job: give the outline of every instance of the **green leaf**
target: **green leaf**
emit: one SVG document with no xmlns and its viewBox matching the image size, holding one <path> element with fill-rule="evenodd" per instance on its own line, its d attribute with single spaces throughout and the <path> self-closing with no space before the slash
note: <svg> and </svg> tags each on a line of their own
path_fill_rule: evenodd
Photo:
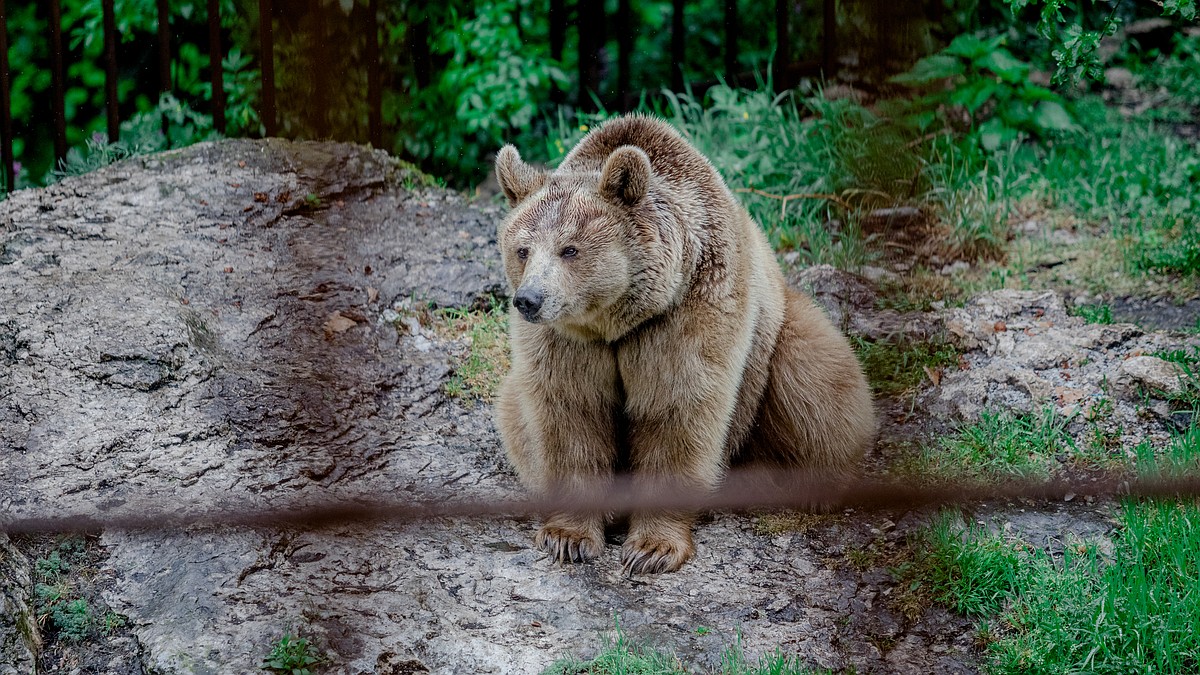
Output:
<svg viewBox="0 0 1200 675">
<path fill-rule="evenodd" d="M 949 98 L 951 103 L 965 107 L 969 112 L 973 113 L 994 97 L 1000 87 L 997 83 L 989 79 L 980 79 L 972 81 L 968 84 L 953 91 Z"/>
<path fill-rule="evenodd" d="M 1008 126 L 998 118 L 993 118 L 979 126 L 978 131 L 979 142 L 986 151 L 993 152 L 1015 139 L 1017 135 L 1017 130 Z"/>
<path fill-rule="evenodd" d="M 965 67 L 961 60 L 942 54 L 936 54 L 922 59 L 916 63 L 910 71 L 892 77 L 889 81 L 900 84 L 911 85 L 924 84 L 929 82 L 959 75 L 965 73 Z"/>
<path fill-rule="evenodd" d="M 977 67 L 988 70 L 996 74 L 1003 80 L 1010 82 L 1019 82 L 1024 80 L 1031 69 L 1030 65 L 1018 59 L 1006 50 L 1001 48 L 990 52 L 973 61 Z"/>
<path fill-rule="evenodd" d="M 957 36 L 942 53 L 948 55 L 961 57 L 973 61 L 982 57 L 987 54 L 996 50 L 1003 43 L 1004 37 L 1000 36 L 985 40 L 969 34 Z"/>
<path fill-rule="evenodd" d="M 1034 124 L 1042 130 L 1065 131 L 1074 130 L 1076 126 L 1072 117 L 1062 104 L 1055 101 L 1042 101 L 1037 107 L 1033 117 Z"/>
</svg>

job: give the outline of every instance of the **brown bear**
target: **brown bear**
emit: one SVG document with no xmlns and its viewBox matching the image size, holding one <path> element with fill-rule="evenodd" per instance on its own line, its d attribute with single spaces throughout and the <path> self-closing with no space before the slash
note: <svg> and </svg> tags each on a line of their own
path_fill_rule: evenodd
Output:
<svg viewBox="0 0 1200 675">
<path fill-rule="evenodd" d="M 847 341 L 807 296 L 788 289 L 765 234 L 735 198 L 711 163 L 667 123 L 643 115 L 614 118 L 586 135 L 551 174 L 527 166 L 511 144 L 501 149 L 496 161 L 497 178 L 512 210 L 497 228 L 503 263 L 513 293 L 510 314 L 512 366 L 499 392 L 495 415 L 507 451 L 524 485 L 546 497 L 595 499 L 610 487 L 618 467 L 631 472 L 634 486 L 697 490 L 714 490 L 731 465 L 746 463 L 814 470 L 840 477 L 850 476 L 875 437 L 876 425 L 869 387 Z M 620 558 L 629 573 L 673 572 L 693 555 L 692 514 L 681 512 L 632 513 Z M 604 513 L 558 513 L 549 517 L 536 535 L 536 543 L 558 561 L 586 562 L 603 552 L 606 517 Z"/>
</svg>

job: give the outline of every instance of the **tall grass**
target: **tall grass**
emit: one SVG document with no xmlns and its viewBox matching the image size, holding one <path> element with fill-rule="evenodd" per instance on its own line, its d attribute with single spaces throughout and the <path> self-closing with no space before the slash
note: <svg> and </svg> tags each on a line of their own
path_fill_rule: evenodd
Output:
<svg viewBox="0 0 1200 675">
<path fill-rule="evenodd" d="M 978 528 L 963 527 L 958 513 L 943 514 L 924 535 L 915 562 L 903 572 L 916 583 L 928 583 L 936 600 L 969 615 L 986 617 L 984 627 L 991 640 L 987 647 L 987 671 L 1000 674 L 1017 673 L 1176 674 L 1193 673 L 1200 669 L 1200 556 L 1200 509 L 1194 501 L 1126 500 L 1120 505 L 1118 529 L 1108 553 L 1096 542 L 1077 542 L 1058 557 Z M 1142 471 L 1159 474 L 1195 467 L 1200 456 L 1200 430 L 1179 436 L 1157 458 L 1143 448 Z"/>
</svg>

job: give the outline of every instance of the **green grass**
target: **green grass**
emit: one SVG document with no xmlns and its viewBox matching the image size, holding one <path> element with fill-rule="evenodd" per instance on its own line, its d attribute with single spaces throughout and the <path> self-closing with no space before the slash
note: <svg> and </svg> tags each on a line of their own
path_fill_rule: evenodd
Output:
<svg viewBox="0 0 1200 675">
<path fill-rule="evenodd" d="M 558 660 L 542 671 L 542 675 L 686 675 L 699 672 L 704 672 L 722 675 L 821 675 L 830 671 L 808 667 L 797 657 L 787 655 L 777 651 L 752 663 L 747 660 L 739 641 L 723 651 L 721 669 L 703 671 L 684 663 L 674 654 L 636 643 L 630 640 L 618 626 L 608 638 L 605 646 L 595 658 L 586 661 L 570 658 Z M 701 627 L 696 630 L 698 635 L 705 635 L 710 630 Z"/>
<path fill-rule="evenodd" d="M 1071 311 L 1073 315 L 1081 317 L 1089 324 L 1112 324 L 1114 321 L 1110 305 L 1106 304 L 1096 304 L 1094 305 L 1082 305 L 1074 307 Z"/>
<path fill-rule="evenodd" d="M 446 395 L 465 401 L 481 400 L 489 403 L 494 396 L 503 377 L 508 372 L 510 360 L 508 349 L 508 316 L 504 302 L 494 300 L 488 309 L 472 311 L 461 309 L 448 309 L 435 311 L 435 328 L 441 336 L 467 343 L 467 347 L 456 359 L 453 373 L 445 385 Z"/>
<path fill-rule="evenodd" d="M 910 593 L 917 593 L 963 614 L 980 617 L 996 613 L 1003 609 L 1016 584 L 1024 550 L 992 535 L 979 525 L 963 526 L 962 514 L 952 509 L 942 513 L 910 542 L 915 557 L 899 566 L 893 572 Z"/>
<path fill-rule="evenodd" d="M 1075 445 L 1066 429 L 1068 420 L 1055 413 L 1051 407 L 1036 413 L 1017 415 L 1004 411 L 984 411 L 977 422 L 963 426 L 954 434 L 941 439 L 939 443 L 924 448 L 911 464 L 900 467 L 904 473 L 943 479 L 998 480 L 1018 478 L 1037 479 L 1050 477 L 1057 465 L 1060 457 L 1069 458 L 1077 453 Z"/>
<path fill-rule="evenodd" d="M 884 340 L 873 342 L 857 336 L 851 336 L 851 342 L 859 357 L 875 395 L 886 397 L 904 395 L 914 393 L 922 382 L 931 377 L 940 377 L 940 370 L 957 364 L 960 354 L 953 346 L 941 341 L 918 342 L 905 340 L 893 341 Z"/>
<path fill-rule="evenodd" d="M 1112 673 L 1194 673 L 1200 666 L 1200 633 L 1194 629 L 1200 613 L 1200 507 L 1193 501 L 1124 499 L 1118 510 L 1118 528 L 1109 549 L 1094 541 L 1076 541 L 1058 557 L 977 526 L 964 526 L 961 513 L 945 512 L 913 542 L 914 559 L 895 571 L 900 581 L 924 589 L 936 602 L 981 620 L 980 633 L 986 637 L 985 666 L 989 673 Z M 1143 475 L 1161 475 L 1196 469 L 1200 461 L 1200 430 L 1194 428 L 1157 453 L 1140 447 L 1140 470 Z"/>
<path fill-rule="evenodd" d="M 260 669 L 290 675 L 311 675 L 313 671 L 308 667 L 326 662 L 325 658 L 316 653 L 307 639 L 298 637 L 289 631 L 285 631 L 284 635 L 272 644 L 271 651 L 264 659 Z"/>
<path fill-rule="evenodd" d="M 1169 395 L 1168 400 L 1175 405 L 1196 410 L 1200 409 L 1200 346 L 1194 346 L 1189 349 L 1177 349 L 1158 351 L 1151 355 L 1172 363 L 1179 365 L 1183 372 L 1180 383 L 1181 387 L 1180 391 Z"/>
</svg>

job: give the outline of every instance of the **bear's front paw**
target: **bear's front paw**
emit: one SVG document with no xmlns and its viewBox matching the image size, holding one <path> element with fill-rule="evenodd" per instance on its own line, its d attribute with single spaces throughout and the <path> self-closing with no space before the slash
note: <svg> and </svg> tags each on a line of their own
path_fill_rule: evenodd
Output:
<svg viewBox="0 0 1200 675">
<path fill-rule="evenodd" d="M 622 546 L 621 562 L 628 575 L 670 572 L 678 569 L 695 553 L 689 530 L 681 532 L 642 534 L 631 533 Z"/>
<path fill-rule="evenodd" d="M 604 548 L 603 523 L 601 519 L 556 516 L 549 519 L 547 523 L 540 528 L 535 538 L 536 546 L 548 552 L 554 562 L 568 562 L 579 563 L 593 560 L 601 554 Z"/>
</svg>

